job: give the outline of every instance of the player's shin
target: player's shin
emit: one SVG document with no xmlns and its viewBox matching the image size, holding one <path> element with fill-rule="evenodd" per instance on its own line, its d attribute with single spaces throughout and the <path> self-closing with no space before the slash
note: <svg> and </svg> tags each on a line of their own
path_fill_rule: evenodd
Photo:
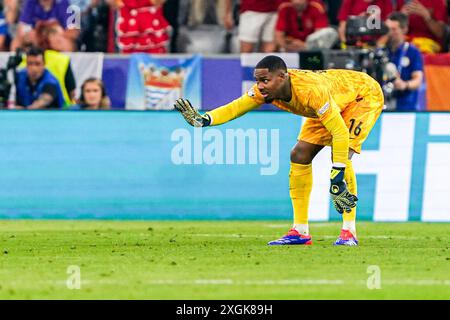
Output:
<svg viewBox="0 0 450 320">
<path fill-rule="evenodd" d="M 309 235 L 308 220 L 309 199 L 312 188 L 312 184 L 313 180 L 312 175 L 312 164 L 304 165 L 291 162 L 291 165 L 289 175 L 290 195 L 292 202 L 294 217 L 294 227 L 300 234 Z"/>
<path fill-rule="evenodd" d="M 355 173 L 352 164 L 352 160 L 347 160 L 346 164 L 346 168 L 345 172 L 344 179 L 347 185 L 348 189 L 351 194 L 357 195 L 357 182 Z M 349 230 L 356 238 L 356 207 L 353 207 L 350 212 L 343 212 L 343 230 Z"/>
</svg>

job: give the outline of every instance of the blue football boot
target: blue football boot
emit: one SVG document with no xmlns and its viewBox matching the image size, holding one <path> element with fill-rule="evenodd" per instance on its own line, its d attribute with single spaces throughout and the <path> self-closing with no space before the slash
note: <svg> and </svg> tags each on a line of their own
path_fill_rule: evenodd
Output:
<svg viewBox="0 0 450 320">
<path fill-rule="evenodd" d="M 356 246 L 358 245 L 358 241 L 356 237 L 348 230 L 346 230 L 342 229 L 340 234 L 338 238 L 334 243 L 334 245 L 352 246 Z"/>
<path fill-rule="evenodd" d="M 286 235 L 279 239 L 268 242 L 268 245 L 311 245 L 312 243 L 312 237 L 309 235 L 304 235 L 300 234 L 297 230 L 293 229 L 291 229 Z"/>
</svg>

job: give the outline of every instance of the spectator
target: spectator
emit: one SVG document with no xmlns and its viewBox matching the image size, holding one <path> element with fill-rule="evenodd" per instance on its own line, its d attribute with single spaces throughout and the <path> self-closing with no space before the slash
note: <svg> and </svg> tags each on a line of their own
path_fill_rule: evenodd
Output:
<svg viewBox="0 0 450 320">
<path fill-rule="evenodd" d="M 334 26 L 338 26 L 339 22 L 337 18 L 338 13 L 340 8 L 342 4 L 342 0 L 325 0 L 325 4 L 327 9 L 328 16 L 330 24 Z"/>
<path fill-rule="evenodd" d="M 447 14 L 447 22 L 444 27 L 444 35 L 443 46 L 444 44 L 443 51 L 445 52 L 449 52 L 450 50 L 450 25 L 448 22 L 450 18 L 450 0 L 446 0 Z"/>
<path fill-rule="evenodd" d="M 351 16 L 370 16 L 369 7 L 375 5 L 380 9 L 380 16 L 381 20 L 385 21 L 387 17 L 393 10 L 393 8 L 391 0 L 343 0 L 338 16 L 339 24 L 339 37 L 343 45 L 347 42 L 345 31 L 346 29 L 346 23 L 347 19 Z M 366 37 L 365 41 L 369 40 Z"/>
<path fill-rule="evenodd" d="M 187 26 L 195 26 L 201 24 L 218 24 L 222 23 L 223 15 L 224 17 L 225 1 L 223 0 L 191 0 L 189 6 L 187 21 Z"/>
<path fill-rule="evenodd" d="M 76 51 L 76 42 L 80 32 L 80 27 L 77 23 L 76 11 L 70 10 L 68 0 L 26 0 L 23 7 L 19 20 L 16 36 L 12 43 L 12 51 L 19 47 L 23 47 L 25 43 L 30 43 L 34 45 L 43 44 L 49 49 L 53 49 L 59 51 Z"/>
<path fill-rule="evenodd" d="M 89 78 L 82 83 L 81 92 L 78 104 L 71 106 L 70 109 L 77 110 L 103 110 L 110 109 L 110 99 L 106 94 L 105 87 L 103 83 L 100 79 L 94 78 Z"/>
<path fill-rule="evenodd" d="M 337 33 L 333 28 L 329 28 L 329 24 L 324 5 L 320 0 L 292 0 L 281 4 L 278 9 L 278 16 L 276 25 L 275 36 L 276 41 L 281 51 L 295 52 L 306 49 L 321 48 L 330 49 L 337 40 Z M 311 39 L 317 38 L 321 41 L 314 41 L 320 43 L 313 43 Z M 329 39 L 326 38 L 329 34 Z M 317 31 L 322 30 L 322 32 Z"/>
<path fill-rule="evenodd" d="M 167 0 L 163 6 L 163 14 L 166 19 L 171 26 L 172 31 L 169 48 L 170 53 L 174 53 L 178 52 L 177 45 L 177 41 L 179 29 L 179 16 L 180 0 Z"/>
<path fill-rule="evenodd" d="M 107 52 L 109 7 L 105 0 L 70 0 L 71 5 L 76 6 L 80 8 L 81 16 L 81 33 L 78 45 L 80 51 L 95 52 Z"/>
<path fill-rule="evenodd" d="M 5 17 L 7 22 L 9 26 L 12 26 L 16 24 L 19 13 L 19 8 L 21 7 L 22 1 L 23 0 L 3 0 L 3 8 Z M 15 29 L 14 26 L 13 29 Z"/>
<path fill-rule="evenodd" d="M 408 17 L 404 14 L 400 12 L 394 12 L 389 17 L 386 23 L 389 29 L 388 40 L 388 48 L 390 61 L 396 66 L 397 72 L 397 76 L 394 82 L 394 96 L 397 100 L 396 105 L 396 110 L 401 111 L 411 111 L 418 110 L 418 91 L 422 84 L 424 76 L 423 67 L 423 57 L 417 48 L 412 44 L 405 41 L 408 30 Z"/>
<path fill-rule="evenodd" d="M 2 25 L 0 33 L 1 33 L 0 37 L 4 39 L 1 40 L 2 44 L 2 50 L 8 51 L 11 43 L 11 39 L 15 37 L 17 26 L 17 18 L 19 14 L 19 0 L 3 0 L 3 9 L 2 18 L 5 22 L 2 21 L 1 25 Z"/>
<path fill-rule="evenodd" d="M 405 1 L 403 0 L 391 0 L 393 8 L 393 11 L 400 11 L 402 4 L 403 3 L 399 3 Z"/>
<path fill-rule="evenodd" d="M 60 52 L 52 50 L 45 50 L 45 66 L 58 81 L 62 91 L 64 100 L 64 106 L 68 106 L 73 103 L 75 96 L 76 85 L 76 81 L 73 72 L 70 61 L 70 57 Z"/>
<path fill-rule="evenodd" d="M 7 47 L 8 35 L 8 25 L 4 14 L 2 13 L 4 12 L 0 12 L 0 51 L 8 51 Z"/>
<path fill-rule="evenodd" d="M 168 22 L 163 15 L 163 5 L 167 0 L 116 0 L 115 5 L 118 9 L 117 30 L 117 42 L 121 52 L 124 53 L 143 52 L 150 53 L 167 53 L 170 39 L 170 32 L 171 28 Z"/>
<path fill-rule="evenodd" d="M 45 50 L 44 55 L 45 67 L 58 81 L 63 94 L 64 102 L 64 108 L 74 103 L 76 84 L 75 78 L 73 72 L 71 65 L 69 56 L 60 52 L 52 50 Z M 23 68 L 27 65 L 25 59 L 19 66 L 19 68 Z M 25 46 L 25 52 L 29 50 L 30 46 Z"/>
<path fill-rule="evenodd" d="M 259 51 L 267 53 L 275 51 L 276 47 L 274 36 L 277 16 L 277 10 L 280 0 L 241 0 L 240 9 L 238 35 L 240 42 L 240 51 L 243 53 L 247 53 L 255 51 Z M 233 0 L 227 0 L 225 6 L 225 10 L 224 25 L 228 31 L 234 27 L 233 10 Z M 261 48 L 257 47 L 261 41 Z"/>
<path fill-rule="evenodd" d="M 399 0 L 402 12 L 409 16 L 409 28 L 408 37 L 411 42 L 417 46 L 422 53 L 437 53 L 441 51 L 444 44 L 444 35 L 445 25 L 448 21 L 447 16 L 447 9 L 444 0 L 413 0 L 407 1 L 403 0 Z"/>
<path fill-rule="evenodd" d="M 228 32 L 223 25 L 223 20 L 225 13 L 225 0 L 193 0 L 188 3 L 185 1 L 180 2 L 180 19 L 181 25 L 178 36 L 177 47 L 178 52 L 187 53 L 219 54 L 222 53 L 239 52 L 239 46 L 232 32 Z"/>
<path fill-rule="evenodd" d="M 16 109 L 57 109 L 62 107 L 64 103 L 63 95 L 58 81 L 45 67 L 44 51 L 41 48 L 33 47 L 28 50 L 26 57 L 26 68 L 17 72 L 16 77 Z"/>
</svg>

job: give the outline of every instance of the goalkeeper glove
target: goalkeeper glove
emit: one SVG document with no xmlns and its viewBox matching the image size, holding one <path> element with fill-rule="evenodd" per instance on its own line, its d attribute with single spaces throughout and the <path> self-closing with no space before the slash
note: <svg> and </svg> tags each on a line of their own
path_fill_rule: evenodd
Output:
<svg viewBox="0 0 450 320">
<path fill-rule="evenodd" d="M 334 205 L 337 211 L 341 214 L 345 211 L 350 212 L 352 208 L 356 206 L 356 201 L 358 201 L 357 197 L 349 192 L 346 185 L 344 181 L 344 174 L 345 168 L 333 167 L 331 171 L 331 181 L 330 192 L 332 199 Z"/>
<path fill-rule="evenodd" d="M 208 114 L 201 115 L 191 104 L 187 99 L 180 98 L 175 101 L 174 108 L 181 112 L 186 121 L 192 126 L 197 127 L 204 127 L 210 125 L 211 119 Z"/>
</svg>

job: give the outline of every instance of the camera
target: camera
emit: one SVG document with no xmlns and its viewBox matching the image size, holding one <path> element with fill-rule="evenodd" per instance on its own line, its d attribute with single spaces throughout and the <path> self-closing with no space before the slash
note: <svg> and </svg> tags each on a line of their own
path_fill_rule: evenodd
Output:
<svg viewBox="0 0 450 320">
<path fill-rule="evenodd" d="M 398 75 L 397 66 L 390 61 L 387 50 L 383 48 L 378 48 L 370 50 L 360 50 L 359 61 L 360 70 L 367 73 L 377 80 L 381 87 L 384 95 L 386 104 L 388 109 L 392 109 L 391 104 L 395 102 L 395 95 L 394 82 Z"/>
<path fill-rule="evenodd" d="M 352 16 L 347 20 L 346 27 L 346 44 L 353 47 L 358 53 L 355 63 L 355 69 L 362 71 L 367 73 L 377 80 L 382 88 L 387 104 L 394 99 L 394 88 L 393 83 L 396 77 L 396 67 L 392 68 L 387 51 L 384 49 L 376 48 L 376 38 L 387 34 L 389 30 L 385 23 L 381 20 L 375 21 L 373 16 Z"/>
<path fill-rule="evenodd" d="M 364 42 L 370 46 L 375 46 L 375 37 L 385 35 L 390 31 L 383 21 L 379 21 L 378 24 L 373 24 L 372 20 L 375 18 L 367 16 L 351 16 L 347 19 L 345 32 L 346 38 L 346 45 L 351 46 L 361 47 Z"/>
<path fill-rule="evenodd" d="M 12 84 L 11 83 L 8 78 L 8 75 L 11 70 L 15 71 L 17 67 L 22 61 L 23 51 L 19 49 L 17 49 L 15 54 L 10 56 L 7 61 L 6 68 L 0 68 L 0 109 L 6 109 L 9 97 Z M 15 78 L 15 72 L 14 73 L 14 80 Z"/>
<path fill-rule="evenodd" d="M 380 83 L 380 85 L 384 83 L 386 79 L 385 75 L 386 73 L 385 68 L 389 61 L 388 53 L 383 49 L 377 48 L 375 49 L 363 49 L 359 51 L 359 67 L 360 71 L 364 72 L 370 75 Z"/>
</svg>

